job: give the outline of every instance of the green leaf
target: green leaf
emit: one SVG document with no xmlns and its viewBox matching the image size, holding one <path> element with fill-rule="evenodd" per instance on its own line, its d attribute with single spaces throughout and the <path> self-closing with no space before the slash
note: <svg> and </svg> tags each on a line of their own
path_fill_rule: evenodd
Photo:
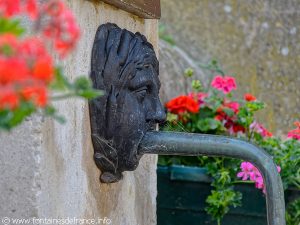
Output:
<svg viewBox="0 0 300 225">
<path fill-rule="evenodd" d="M 236 207 L 241 205 L 241 201 L 242 195 L 240 192 L 237 192 L 230 188 L 226 189 L 218 190 L 212 190 L 210 195 L 207 197 L 206 201 L 208 205 L 205 209 L 209 215 L 210 214 L 213 218 L 214 219 L 220 221 L 229 210 L 230 209 L 229 207 L 231 206 Z"/>
<path fill-rule="evenodd" d="M 12 46 L 8 45 L 3 45 L 2 47 L 1 45 L 0 52 L 6 56 L 8 56 L 8 57 L 13 55 L 13 51 Z"/>
<path fill-rule="evenodd" d="M 74 88 L 77 90 L 84 90 L 88 89 L 92 87 L 92 84 L 90 80 L 85 77 L 81 76 L 83 77 L 79 77 L 75 80 L 74 84 Z"/>
<path fill-rule="evenodd" d="M 204 107 L 200 109 L 199 114 L 198 114 L 200 119 L 210 118 L 214 118 L 215 117 L 215 113 L 214 112 L 211 108 L 207 107 Z"/>
<path fill-rule="evenodd" d="M 192 83 L 192 87 L 194 91 L 198 92 L 202 91 L 203 87 L 201 81 L 199 80 L 193 80 Z"/>
<path fill-rule="evenodd" d="M 77 92 L 78 96 L 83 97 L 87 99 L 93 99 L 102 95 L 103 95 L 103 92 L 99 90 L 96 90 L 91 89 L 87 90 L 81 90 Z"/>
<path fill-rule="evenodd" d="M 160 39 L 165 41 L 171 45 L 174 46 L 175 44 L 175 42 L 172 36 L 167 34 L 166 33 L 166 27 L 164 25 L 160 24 L 159 27 L 159 37 Z"/>
<path fill-rule="evenodd" d="M 226 114 L 227 115 L 230 117 L 234 116 L 235 113 L 234 112 L 231 108 L 225 107 L 224 106 L 223 110 Z"/>
<path fill-rule="evenodd" d="M 73 86 L 75 90 L 75 94 L 78 96 L 83 97 L 88 99 L 92 99 L 100 96 L 104 93 L 102 91 L 98 90 L 92 88 L 92 84 L 91 80 L 85 77 L 80 77 L 76 79 Z"/>
<path fill-rule="evenodd" d="M 192 77 L 194 73 L 194 70 L 192 68 L 188 68 L 184 71 L 184 75 L 187 77 Z"/>
<path fill-rule="evenodd" d="M 258 111 L 264 108 L 265 106 L 266 105 L 262 102 L 257 101 L 254 101 L 250 102 L 246 102 L 246 106 L 250 111 L 254 111 L 252 112 Z"/>
<path fill-rule="evenodd" d="M 53 90 L 60 91 L 64 91 L 70 88 L 71 86 L 71 85 L 67 79 L 63 74 L 62 72 L 62 68 L 61 67 L 57 67 L 56 69 L 55 67 L 55 76 L 54 81 L 50 84 L 50 88 Z"/>
<path fill-rule="evenodd" d="M 15 34 L 17 36 L 22 36 L 20 35 L 24 34 L 25 30 L 21 25 L 19 20 L 17 19 L 8 19 L 1 17 L 0 18 L 0 34 L 7 33 Z"/>
<path fill-rule="evenodd" d="M 45 107 L 43 111 L 45 116 L 47 116 L 51 117 L 57 121 L 62 124 L 66 122 L 66 119 L 62 116 L 57 114 L 57 113 L 56 109 L 52 106 L 49 105 Z"/>
<path fill-rule="evenodd" d="M 15 109 L 14 114 L 10 122 L 10 124 L 12 127 L 17 125 L 21 123 L 26 117 L 30 115 L 34 112 L 36 111 L 36 109 L 33 103 L 29 102 L 22 102 L 20 107 L 16 110 Z"/>
<path fill-rule="evenodd" d="M 220 121 L 214 120 L 216 119 L 207 118 L 205 119 L 199 120 L 197 123 L 197 128 L 203 132 L 207 132 L 211 130 L 215 130 L 221 125 Z"/>
<path fill-rule="evenodd" d="M 9 126 L 9 122 L 11 119 L 13 115 L 13 113 L 9 110 L 1 110 L 0 113 L 0 129 L 9 130 L 10 130 L 11 127 Z"/>
<path fill-rule="evenodd" d="M 211 65 L 218 66 L 218 61 L 216 59 L 212 59 L 211 61 Z"/>
<path fill-rule="evenodd" d="M 20 106 L 16 109 L 14 111 L 6 110 L 1 112 L 0 116 L 1 118 L 0 123 L 0 127 L 5 129 L 8 130 L 20 124 L 24 119 L 32 114 L 32 113 L 36 111 L 36 109 L 32 102 L 22 102 Z"/>
<path fill-rule="evenodd" d="M 158 165 L 165 166 L 167 166 L 168 165 L 167 161 L 166 156 L 159 156 L 158 159 Z"/>
</svg>

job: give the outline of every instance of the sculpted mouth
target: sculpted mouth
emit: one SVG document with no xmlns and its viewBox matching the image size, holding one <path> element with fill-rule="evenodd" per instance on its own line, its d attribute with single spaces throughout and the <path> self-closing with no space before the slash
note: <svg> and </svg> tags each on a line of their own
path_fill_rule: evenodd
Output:
<svg viewBox="0 0 300 225">
<path fill-rule="evenodd" d="M 147 127 L 146 132 L 149 131 L 155 131 L 156 129 L 157 123 L 151 121 L 147 123 Z"/>
</svg>

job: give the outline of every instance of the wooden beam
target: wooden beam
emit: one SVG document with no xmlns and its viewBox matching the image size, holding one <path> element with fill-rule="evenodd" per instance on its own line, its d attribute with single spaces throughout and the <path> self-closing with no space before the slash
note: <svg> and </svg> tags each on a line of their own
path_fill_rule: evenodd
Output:
<svg viewBox="0 0 300 225">
<path fill-rule="evenodd" d="M 129 12 L 138 16 L 142 18 L 151 19 L 159 19 L 161 15 L 160 2 L 160 0 L 101 0 L 104 2 L 108 4 L 114 5 L 116 7 Z"/>
</svg>

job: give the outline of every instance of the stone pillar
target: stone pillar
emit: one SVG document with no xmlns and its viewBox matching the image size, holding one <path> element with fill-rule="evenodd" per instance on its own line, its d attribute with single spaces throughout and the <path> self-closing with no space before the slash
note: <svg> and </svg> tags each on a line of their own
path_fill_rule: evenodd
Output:
<svg viewBox="0 0 300 225">
<path fill-rule="evenodd" d="M 110 218 L 113 225 L 156 225 L 156 156 L 144 156 L 137 170 L 133 172 L 125 172 L 123 180 L 114 184 L 99 184 L 99 171 L 93 161 L 93 150 L 90 135 L 90 128 L 87 102 L 76 98 L 54 103 L 61 113 L 67 119 L 67 123 L 62 125 L 50 119 L 34 116 L 10 133 L 0 133 L 0 171 L 1 175 L 0 184 L 0 217 L 19 218 L 69 218 L 87 219 Z M 157 20 L 145 20 L 99 1 L 71 0 L 66 2 L 75 14 L 82 31 L 82 36 L 77 48 L 67 60 L 63 62 L 64 71 L 70 79 L 83 74 L 88 76 L 90 69 L 91 52 L 95 33 L 99 25 L 108 22 L 116 23 L 120 27 L 133 31 L 138 31 L 144 34 L 153 45 L 157 48 Z"/>
</svg>

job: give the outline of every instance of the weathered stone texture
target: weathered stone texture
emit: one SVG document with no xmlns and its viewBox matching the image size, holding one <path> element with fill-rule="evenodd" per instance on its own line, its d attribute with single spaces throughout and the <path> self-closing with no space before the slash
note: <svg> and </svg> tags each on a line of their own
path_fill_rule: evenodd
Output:
<svg viewBox="0 0 300 225">
<path fill-rule="evenodd" d="M 66 117 L 67 123 L 62 125 L 50 119 L 46 119 L 35 116 L 9 134 L 0 133 L 0 170 L 1 174 L 0 185 L 0 217 L 25 218 L 35 217 L 40 218 L 71 218 L 75 217 L 83 219 L 102 218 L 106 217 L 112 220 L 112 225 L 156 225 L 156 156 L 144 156 L 140 162 L 138 169 L 134 172 L 126 173 L 122 181 L 114 184 L 99 184 L 99 177 L 100 173 L 93 161 L 93 150 L 90 135 L 90 128 L 87 102 L 75 98 L 55 103 L 61 114 Z M 82 30 L 81 39 L 75 51 L 63 64 L 65 73 L 71 80 L 78 75 L 88 75 L 90 70 L 91 52 L 95 33 L 99 25 L 108 22 L 112 22 L 131 31 L 139 31 L 145 34 L 150 42 L 157 47 L 157 20 L 144 20 L 125 12 L 98 1 L 97 3 L 83 0 L 77 1 L 66 1 L 74 12 Z"/>
<path fill-rule="evenodd" d="M 300 5 L 298 0 L 220 0 L 191 0 L 187 1 L 177 0 L 162 0 L 162 23 L 166 25 L 166 31 L 174 37 L 177 46 L 189 56 L 196 63 L 207 63 L 212 57 L 219 60 L 228 74 L 236 74 L 240 94 L 247 92 L 251 92 L 261 100 L 266 102 L 268 106 L 259 116 L 259 120 L 265 123 L 271 131 L 281 133 L 291 129 L 295 120 L 299 119 L 300 105 L 300 76 L 298 75 L 300 68 Z M 161 70 L 161 75 L 168 74 L 163 80 L 173 80 L 172 84 L 167 82 L 163 83 L 163 87 L 172 90 L 177 90 L 176 80 L 182 81 L 177 75 L 172 76 L 173 70 L 169 68 L 166 72 Z M 172 91 L 167 97 L 173 97 L 176 93 Z M 169 63 L 162 61 L 163 65 Z"/>
</svg>

